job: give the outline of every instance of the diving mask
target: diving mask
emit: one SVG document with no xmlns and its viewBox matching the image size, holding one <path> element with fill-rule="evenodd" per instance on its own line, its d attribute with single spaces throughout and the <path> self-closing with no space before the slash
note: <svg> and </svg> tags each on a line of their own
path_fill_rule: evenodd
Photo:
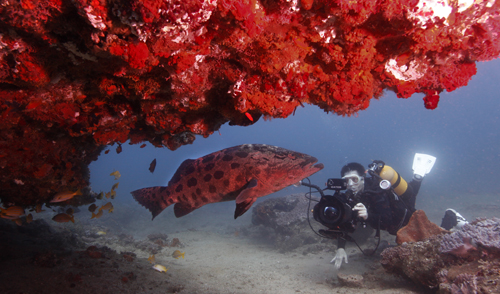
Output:
<svg viewBox="0 0 500 294">
<path fill-rule="evenodd" d="M 351 171 L 346 173 L 344 177 L 341 178 L 347 181 L 347 189 L 353 191 L 351 192 L 357 193 L 363 189 L 364 187 L 364 178 L 358 175 L 356 171 Z"/>
</svg>

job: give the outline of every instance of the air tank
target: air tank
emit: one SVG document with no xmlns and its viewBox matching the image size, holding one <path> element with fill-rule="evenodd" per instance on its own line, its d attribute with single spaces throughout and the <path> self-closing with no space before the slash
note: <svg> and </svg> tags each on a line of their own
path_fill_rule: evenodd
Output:
<svg viewBox="0 0 500 294">
<path fill-rule="evenodd" d="M 405 193 L 408 187 L 408 185 L 406 181 L 391 167 L 387 165 L 384 165 L 379 174 L 379 175 L 382 179 L 387 180 L 390 182 L 392 187 L 397 195 L 400 196 L 404 193 Z"/>
</svg>

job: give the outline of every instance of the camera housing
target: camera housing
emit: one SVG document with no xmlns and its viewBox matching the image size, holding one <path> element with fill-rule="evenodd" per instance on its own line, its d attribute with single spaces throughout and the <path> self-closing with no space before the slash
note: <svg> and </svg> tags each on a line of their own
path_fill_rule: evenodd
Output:
<svg viewBox="0 0 500 294">
<path fill-rule="evenodd" d="M 341 193 L 340 191 L 347 189 L 347 183 L 344 179 L 330 178 L 327 182 L 327 187 L 326 189 L 335 191 L 334 195 L 326 195 L 322 196 L 319 202 L 314 206 L 313 213 L 314 219 L 323 225 L 330 229 L 346 232 L 354 232 L 356 223 L 357 213 L 352 211 L 352 203 L 350 203 L 349 199 L 345 193 Z"/>
<path fill-rule="evenodd" d="M 334 190 L 339 192 L 342 190 L 346 190 L 347 188 L 347 182 L 345 179 L 339 178 L 329 178 L 327 181 L 326 185 L 328 190 Z"/>
</svg>

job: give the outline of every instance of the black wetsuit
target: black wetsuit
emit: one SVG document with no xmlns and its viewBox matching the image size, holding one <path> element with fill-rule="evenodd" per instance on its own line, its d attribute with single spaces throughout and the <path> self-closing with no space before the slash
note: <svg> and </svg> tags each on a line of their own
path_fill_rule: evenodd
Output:
<svg viewBox="0 0 500 294">
<path fill-rule="evenodd" d="M 373 177 L 365 177 L 364 190 L 359 195 L 353 196 L 352 191 L 348 190 L 345 194 L 349 200 L 350 205 L 354 205 L 359 201 L 364 204 L 367 209 L 368 215 L 366 222 L 374 229 L 387 230 L 390 234 L 395 235 L 399 229 L 407 224 L 415 209 L 416 196 L 420 188 L 421 181 L 412 180 L 408 185 L 407 190 L 400 196 L 394 193 L 392 189 L 384 190 L 379 186 L 380 180 Z M 337 248 L 345 248 L 346 239 L 341 236 L 338 240 Z"/>
<path fill-rule="evenodd" d="M 359 195 L 361 202 L 366 206 L 368 213 L 368 218 L 366 221 L 370 226 L 376 229 L 387 230 L 391 235 L 396 235 L 397 231 L 408 223 L 409 220 L 415 209 L 416 196 L 420 187 L 421 181 L 414 180 L 409 183 L 406 191 L 401 196 L 397 196 L 391 189 L 387 190 L 380 188 L 378 179 L 371 177 L 366 177 L 363 192 Z"/>
</svg>

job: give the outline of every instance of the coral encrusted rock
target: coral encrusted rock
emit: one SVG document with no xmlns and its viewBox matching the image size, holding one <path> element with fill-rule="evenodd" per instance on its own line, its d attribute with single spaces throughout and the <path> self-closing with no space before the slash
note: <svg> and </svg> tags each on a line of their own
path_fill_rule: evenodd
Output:
<svg viewBox="0 0 500 294">
<path fill-rule="evenodd" d="M 418 242 L 408 242 L 393 248 L 384 249 L 381 262 L 386 270 L 392 273 L 405 276 L 417 283 L 439 291 L 439 293 L 500 293 L 500 273 L 498 269 L 500 264 L 500 219 L 496 218 L 477 220 L 464 226 L 462 230 L 450 233 L 440 234 Z"/>
<path fill-rule="evenodd" d="M 76 0 L 70 1 L 41 0 L 37 1 L 3 1 L 0 8 L 0 196 L 3 203 L 31 206 L 49 201 L 57 191 L 81 188 L 88 185 L 87 164 L 96 159 L 105 145 L 149 142 L 155 146 L 173 149 L 192 143 L 196 135 L 210 136 L 224 124 L 248 126 L 261 118 L 286 118 L 304 104 L 315 104 L 327 112 L 350 115 L 367 108 L 372 98 L 380 97 L 385 89 L 393 91 L 400 97 L 407 98 L 414 93 L 424 93 L 424 107 L 431 109 L 437 108 L 440 93 L 465 86 L 476 71 L 475 62 L 497 58 L 500 51 L 500 5 L 499 1 L 450 2 L 451 7 L 437 0 L 345 1 L 174 0 L 170 1 L 150 0 Z"/>
<path fill-rule="evenodd" d="M 315 244 L 321 241 L 321 238 L 317 237 L 308 225 L 307 214 L 309 201 L 304 194 L 293 194 L 287 196 L 267 199 L 255 205 L 252 211 L 252 224 L 259 225 L 272 229 L 274 233 L 271 238 L 279 251 L 284 252 L 290 251 L 306 244 Z M 309 216 L 312 218 L 312 214 Z M 313 218 L 311 221 L 314 222 Z"/>
</svg>

